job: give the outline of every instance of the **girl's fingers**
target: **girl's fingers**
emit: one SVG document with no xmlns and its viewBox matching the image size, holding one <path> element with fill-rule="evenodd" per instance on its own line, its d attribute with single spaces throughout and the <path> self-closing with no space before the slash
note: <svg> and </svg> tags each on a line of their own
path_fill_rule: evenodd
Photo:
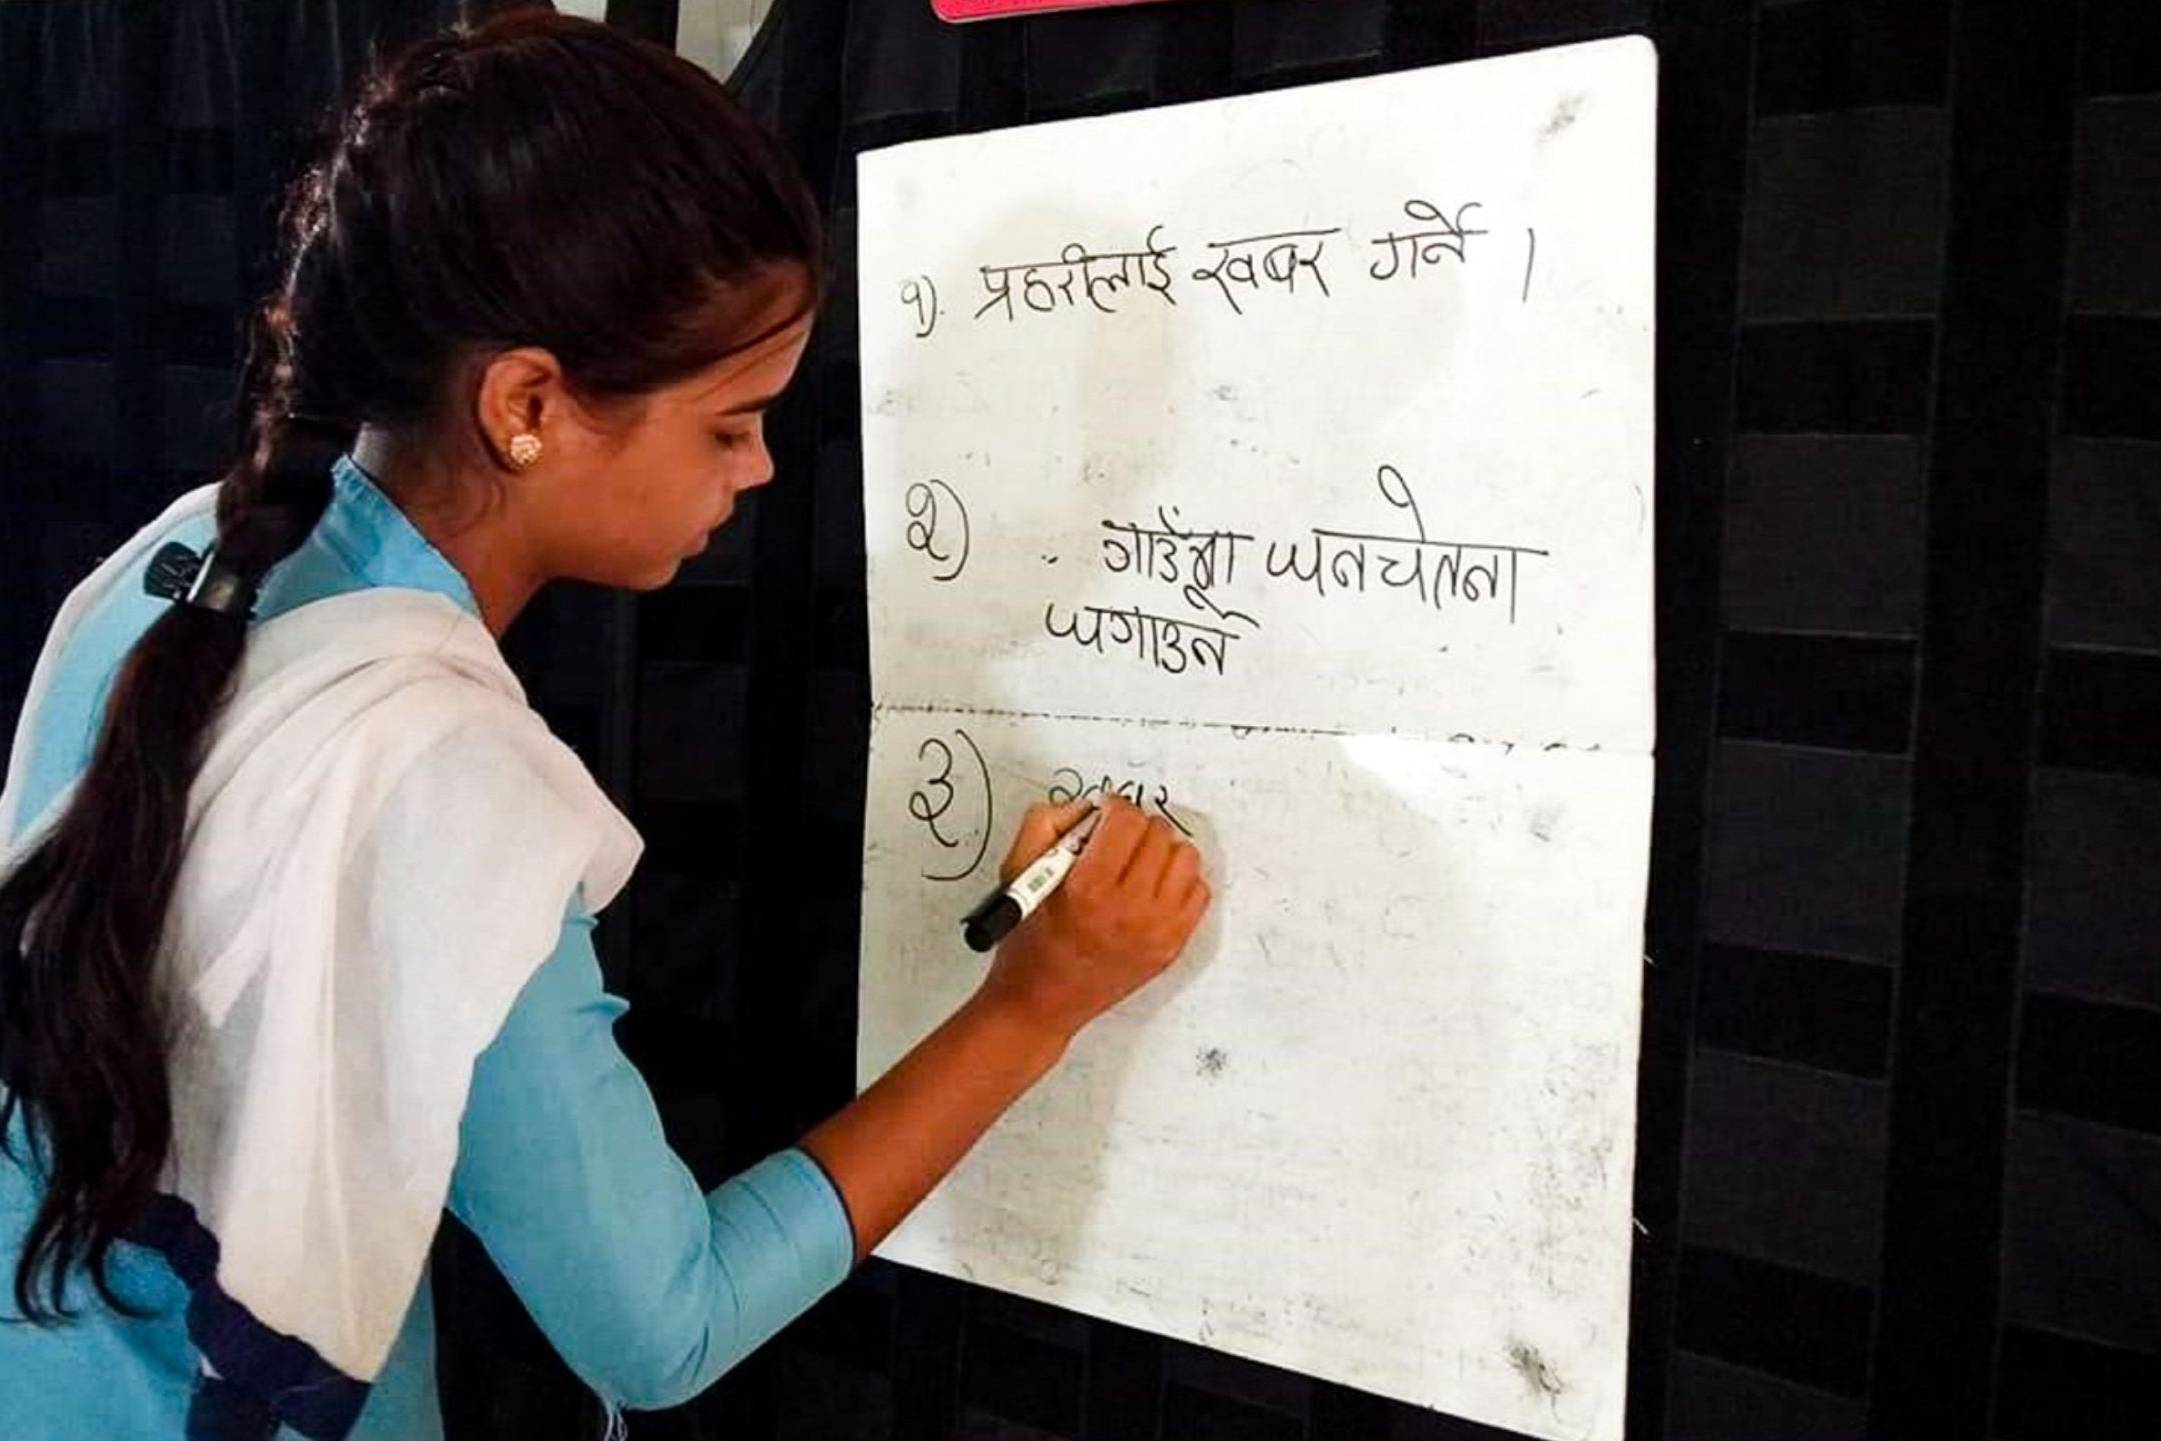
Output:
<svg viewBox="0 0 2161 1441">
<path fill-rule="evenodd" d="M 1031 806 L 1024 816 L 1000 870 L 1001 884 L 1009 884 L 1031 863 L 1054 845 L 1061 835 L 1084 816 L 1090 808 L 1089 800 L 1081 799 L 1056 806 L 1043 802 Z"/>
</svg>

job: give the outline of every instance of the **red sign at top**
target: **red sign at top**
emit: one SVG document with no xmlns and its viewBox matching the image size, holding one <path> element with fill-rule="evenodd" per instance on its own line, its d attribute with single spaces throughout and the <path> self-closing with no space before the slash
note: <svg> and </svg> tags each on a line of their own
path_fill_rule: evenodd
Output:
<svg viewBox="0 0 2161 1441">
<path fill-rule="evenodd" d="M 968 21 L 1025 15 L 1035 13 L 1149 3 L 1154 0 L 933 0 L 933 8 L 940 17 L 948 21 Z"/>
</svg>

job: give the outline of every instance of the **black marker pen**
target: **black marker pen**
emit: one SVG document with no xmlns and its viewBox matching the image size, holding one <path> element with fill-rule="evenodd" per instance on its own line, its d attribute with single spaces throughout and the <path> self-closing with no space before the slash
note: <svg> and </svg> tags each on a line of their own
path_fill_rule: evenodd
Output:
<svg viewBox="0 0 2161 1441">
<path fill-rule="evenodd" d="M 1028 866 L 1007 886 L 991 893 L 963 919 L 964 939 L 977 952 L 989 950 L 1008 934 L 1050 894 L 1065 877 L 1103 814 L 1099 800 L 1089 814 L 1069 829 L 1050 849 Z"/>
</svg>

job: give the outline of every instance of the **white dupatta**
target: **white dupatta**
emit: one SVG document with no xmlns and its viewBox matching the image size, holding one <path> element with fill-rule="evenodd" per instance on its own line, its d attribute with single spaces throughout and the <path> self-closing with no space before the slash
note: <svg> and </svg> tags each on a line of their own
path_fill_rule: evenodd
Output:
<svg viewBox="0 0 2161 1441">
<path fill-rule="evenodd" d="M 170 1058 L 175 1131 L 161 1189 L 185 1202 L 216 1243 L 216 1284 L 265 1328 L 300 1340 L 342 1375 L 364 1382 L 378 1374 L 414 1294 L 448 1189 L 471 1071 L 525 982 L 555 947 L 574 886 L 596 912 L 622 889 L 643 847 L 637 833 L 534 711 L 483 624 L 446 595 L 407 587 L 373 587 L 304 604 L 251 628 L 232 699 L 217 718 L 189 797 L 183 856 L 156 973 L 175 1033 Z M 0 811 L 0 837 L 12 832 L 35 710 L 69 637 L 110 586 L 138 582 L 149 544 L 215 500 L 209 485 L 189 493 L 78 586 L 60 612 L 34 674 Z M 16 843 L 28 847 L 69 801 L 71 783 Z"/>
</svg>

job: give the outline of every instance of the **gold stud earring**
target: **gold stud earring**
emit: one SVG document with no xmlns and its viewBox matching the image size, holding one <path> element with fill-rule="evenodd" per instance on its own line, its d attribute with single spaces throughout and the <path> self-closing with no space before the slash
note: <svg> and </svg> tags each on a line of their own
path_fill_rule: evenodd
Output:
<svg viewBox="0 0 2161 1441">
<path fill-rule="evenodd" d="M 537 460 L 542 450 L 542 441 L 537 434 L 530 432 L 519 432 L 511 437 L 507 447 L 510 460 L 517 469 L 524 470 Z"/>
</svg>

